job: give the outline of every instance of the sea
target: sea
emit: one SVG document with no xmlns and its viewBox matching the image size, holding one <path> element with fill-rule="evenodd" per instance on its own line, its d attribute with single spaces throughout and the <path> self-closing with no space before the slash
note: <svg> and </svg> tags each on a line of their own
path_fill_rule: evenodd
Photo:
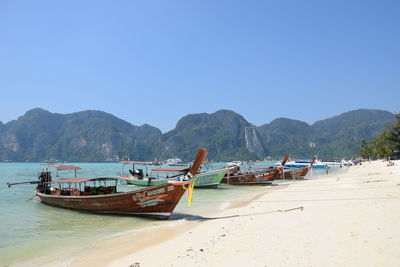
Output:
<svg viewBox="0 0 400 267">
<path fill-rule="evenodd" d="M 0 266 L 38 266 L 45 265 L 63 266 L 68 265 L 69 260 L 91 245 L 111 237 L 169 225 L 209 214 L 215 213 L 230 206 L 232 202 L 249 200 L 255 195 L 280 185 L 276 183 L 272 186 L 242 186 L 222 185 L 216 189 L 195 189 L 193 195 L 193 203 L 188 207 L 186 195 L 184 195 L 169 220 L 158 220 L 131 216 L 95 214 L 52 207 L 42 204 L 34 194 L 35 184 L 29 184 L 16 185 L 9 188 L 6 184 L 27 181 L 36 181 L 39 173 L 47 167 L 40 163 L 18 163 L 0 162 Z M 77 172 L 77 177 L 115 177 L 118 173 L 127 172 L 127 166 L 124 167 L 121 163 L 68 163 L 68 165 L 75 165 L 81 167 Z M 53 179 L 71 178 L 76 174 L 72 170 L 60 171 L 52 170 Z M 140 188 L 133 185 L 126 185 L 122 180 L 118 185 L 118 191 L 125 191 L 134 190 Z M 326 175 L 324 170 L 313 169 L 313 176 L 306 176 L 311 179 L 320 175 Z M 274 162 L 255 162 L 251 167 L 272 166 Z M 226 163 L 214 163 L 209 166 L 210 170 L 226 166 Z M 332 168 L 330 172 L 336 169 Z"/>
</svg>

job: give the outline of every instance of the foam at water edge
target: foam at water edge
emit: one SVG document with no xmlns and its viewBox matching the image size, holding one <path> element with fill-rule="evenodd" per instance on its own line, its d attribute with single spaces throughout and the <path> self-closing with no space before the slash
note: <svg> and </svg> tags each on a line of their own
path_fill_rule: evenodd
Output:
<svg viewBox="0 0 400 267">
<path fill-rule="evenodd" d="M 10 266 L 20 267 L 31 266 L 40 266 L 47 267 L 47 266 L 51 267 L 55 266 L 64 267 L 70 266 L 77 258 L 78 260 L 78 256 L 68 257 L 67 259 L 63 260 L 58 260 L 50 258 L 47 254 L 47 256 L 41 256 L 36 258 L 20 261 L 12 262 Z M 9 266 L 7 265 L 6 265 L 4 266 Z"/>
<path fill-rule="evenodd" d="M 222 203 L 219 207 L 220 211 L 221 210 L 228 208 L 230 206 L 230 202 L 226 202 Z"/>
<path fill-rule="evenodd" d="M 122 232 L 112 234 L 106 237 L 107 238 L 117 237 L 133 233 L 136 233 L 144 231 L 157 229 L 163 227 L 173 227 L 177 225 L 182 224 L 185 220 L 183 219 L 178 221 L 165 224 L 149 226 L 138 229 L 134 229 Z"/>
<path fill-rule="evenodd" d="M 73 261 L 74 262 L 77 258 L 78 260 L 78 257 L 73 257 L 71 258 L 70 258 L 66 260 L 55 262 L 51 263 L 50 267 L 51 266 L 58 266 L 67 267 L 71 265 Z"/>
</svg>

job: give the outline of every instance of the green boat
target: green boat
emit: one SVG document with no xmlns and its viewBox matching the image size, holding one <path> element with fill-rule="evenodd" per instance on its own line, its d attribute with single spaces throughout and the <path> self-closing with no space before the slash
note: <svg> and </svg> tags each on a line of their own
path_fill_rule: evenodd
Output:
<svg viewBox="0 0 400 267">
<path fill-rule="evenodd" d="M 126 179 L 127 184 L 141 186 L 152 186 L 165 184 L 169 181 L 167 179 L 151 178 L 145 177 L 141 179 L 139 179 L 132 177 L 128 177 L 130 178 Z"/>
<path fill-rule="evenodd" d="M 123 170 L 121 174 L 117 175 L 117 178 L 120 178 L 125 180 L 129 185 L 146 186 L 153 186 L 165 184 L 169 181 L 166 178 L 150 177 L 147 176 L 147 169 L 148 165 L 154 165 L 154 163 L 153 162 L 149 162 L 127 161 L 122 161 L 123 165 L 132 165 L 132 170 L 128 170 L 130 174 L 125 175 Z M 143 170 L 144 169 L 135 169 L 135 165 L 140 165 L 145 166 L 146 170 L 145 169 L 146 175 L 145 177 Z"/>
<path fill-rule="evenodd" d="M 221 181 L 224 177 L 227 172 L 227 169 L 220 169 L 218 170 L 208 171 L 196 174 L 194 177 L 195 180 L 194 185 L 195 188 L 217 188 Z"/>
<path fill-rule="evenodd" d="M 224 177 L 227 172 L 226 168 L 218 170 L 208 171 L 196 174 L 194 177 L 195 180 L 194 185 L 195 188 L 217 188 L 221 181 Z M 134 176 L 127 177 L 127 176 L 121 177 L 123 176 L 117 176 L 126 180 L 127 184 L 141 186 L 151 186 L 164 184 L 168 182 L 168 180 L 179 180 L 176 178 L 172 179 L 160 178 L 154 178 L 144 177 L 141 179 L 139 179 Z"/>
<path fill-rule="evenodd" d="M 116 176 L 125 180 L 128 184 L 140 186 L 149 186 L 160 185 L 168 182 L 168 180 L 179 180 L 183 178 L 185 174 L 188 170 L 188 168 L 155 168 L 150 171 L 154 172 L 158 172 L 177 173 L 175 177 L 179 176 L 179 178 L 172 178 L 171 176 L 168 178 L 148 177 L 144 176 L 142 170 L 136 170 L 131 172 L 131 175 L 127 176 Z M 227 169 L 219 169 L 217 170 L 207 171 L 196 174 L 193 178 L 195 180 L 194 187 L 199 188 L 217 188 L 221 181 L 227 173 Z"/>
</svg>

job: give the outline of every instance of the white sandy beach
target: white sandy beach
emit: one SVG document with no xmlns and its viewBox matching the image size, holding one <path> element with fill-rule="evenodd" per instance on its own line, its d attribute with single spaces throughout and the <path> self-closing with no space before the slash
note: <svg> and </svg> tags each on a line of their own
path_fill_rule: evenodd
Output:
<svg viewBox="0 0 400 267">
<path fill-rule="evenodd" d="M 76 266 L 300 266 L 400 266 L 400 161 L 395 161 L 395 166 L 387 167 L 387 162 L 376 161 L 358 166 L 353 166 L 317 179 L 294 182 L 287 187 L 258 196 L 247 196 L 247 200 L 253 198 L 250 203 L 241 202 L 210 216 L 217 219 L 169 222 L 159 229 L 129 234 L 109 239 L 104 242 L 90 247 L 85 255 L 74 259 L 67 265 Z"/>
</svg>

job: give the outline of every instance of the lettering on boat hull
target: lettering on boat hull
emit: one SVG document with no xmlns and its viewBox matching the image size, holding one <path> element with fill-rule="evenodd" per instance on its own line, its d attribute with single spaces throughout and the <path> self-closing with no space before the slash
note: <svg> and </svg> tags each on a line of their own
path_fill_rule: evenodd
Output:
<svg viewBox="0 0 400 267">
<path fill-rule="evenodd" d="M 137 204 L 141 206 L 142 207 L 146 207 L 155 206 L 166 201 L 163 200 L 161 199 L 156 198 L 158 199 L 151 199 L 142 201 Z"/>
<path fill-rule="evenodd" d="M 146 197 L 146 192 L 141 193 L 139 192 L 132 196 L 132 200 L 135 202 L 141 201 L 142 199 Z"/>
<path fill-rule="evenodd" d="M 163 194 L 165 193 L 165 189 L 163 188 L 159 188 L 159 189 L 151 191 L 143 192 L 139 192 L 132 196 L 132 200 L 138 205 L 142 207 L 149 207 L 158 205 L 165 202 L 164 198 L 168 197 L 168 194 Z M 174 190 L 174 186 L 171 186 L 166 189 L 170 191 Z"/>
</svg>

